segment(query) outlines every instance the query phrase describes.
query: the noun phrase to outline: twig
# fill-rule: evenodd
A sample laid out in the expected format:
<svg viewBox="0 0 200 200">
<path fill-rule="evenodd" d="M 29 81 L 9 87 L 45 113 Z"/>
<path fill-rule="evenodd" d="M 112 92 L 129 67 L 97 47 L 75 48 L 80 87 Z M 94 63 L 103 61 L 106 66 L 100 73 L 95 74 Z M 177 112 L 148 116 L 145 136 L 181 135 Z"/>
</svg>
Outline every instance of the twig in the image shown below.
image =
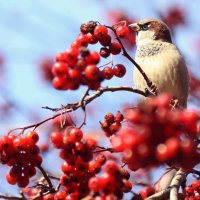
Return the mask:
<svg viewBox="0 0 200 200">
<path fill-rule="evenodd" d="M 123 55 L 130 61 L 134 64 L 137 69 L 138 69 L 145 80 L 149 88 L 153 87 L 152 86 L 152 81 L 150 81 L 150 80 L 146 74 L 142 69 L 138 63 L 136 63 L 136 61 L 129 55 L 124 46 L 122 42 L 118 36 L 117 37 L 116 31 L 113 27 L 107 26 L 106 27 L 110 29 L 111 29 L 114 33 L 118 42 L 120 43 L 123 53 L 121 54 Z"/>
<path fill-rule="evenodd" d="M 40 170 L 48 184 L 49 188 L 53 193 L 55 190 L 53 187 L 53 185 L 49 177 L 45 171 L 42 167 L 38 165 L 37 168 Z"/>
<path fill-rule="evenodd" d="M 108 151 L 112 153 L 115 151 L 111 148 L 99 147 L 97 147 L 101 149 L 99 150 L 93 151 L 93 153 L 98 153 Z"/>
<path fill-rule="evenodd" d="M 13 200 L 25 200 L 27 199 L 22 196 L 21 197 L 11 196 L 0 195 L 0 199 L 4 199 Z"/>
<path fill-rule="evenodd" d="M 195 174 L 199 176 L 200 176 L 200 171 L 194 169 L 193 168 L 191 173 Z"/>
<path fill-rule="evenodd" d="M 8 134 L 9 134 L 14 131 L 20 130 L 24 131 L 27 129 L 34 128 L 34 130 L 38 127 L 46 122 L 55 118 L 66 113 L 68 113 L 78 109 L 79 108 L 83 106 L 83 102 L 81 101 L 73 103 L 69 104 L 68 104 L 59 108 L 51 108 L 47 106 L 42 108 L 50 110 L 55 112 L 62 111 L 61 113 L 58 113 L 53 116 L 41 121 L 37 123 L 33 124 L 23 127 L 13 129 L 8 132 Z M 107 92 L 126 91 L 132 92 L 135 93 L 142 95 L 146 97 L 146 93 L 145 92 L 138 89 L 135 89 L 131 87 L 125 86 L 116 87 L 118 86 L 112 86 L 114 87 L 102 87 L 98 89 L 95 93 L 91 95 L 86 97 L 84 101 L 86 105 L 91 102 L 95 99 L 100 96 L 104 93 Z"/>
</svg>

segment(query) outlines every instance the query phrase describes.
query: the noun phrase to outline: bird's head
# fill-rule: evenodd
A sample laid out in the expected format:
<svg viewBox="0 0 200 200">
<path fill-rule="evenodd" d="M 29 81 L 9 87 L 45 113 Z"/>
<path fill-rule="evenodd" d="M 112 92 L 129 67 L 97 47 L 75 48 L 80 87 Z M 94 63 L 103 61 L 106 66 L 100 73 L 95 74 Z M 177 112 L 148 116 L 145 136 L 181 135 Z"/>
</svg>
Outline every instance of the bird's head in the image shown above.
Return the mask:
<svg viewBox="0 0 200 200">
<path fill-rule="evenodd" d="M 165 23 L 160 20 L 156 19 L 145 19 L 133 24 L 128 25 L 130 26 L 128 27 L 136 32 L 136 40 L 137 44 L 144 44 L 153 41 L 158 40 L 167 42 L 172 43 L 170 32 L 169 28 L 168 27 Z"/>
</svg>

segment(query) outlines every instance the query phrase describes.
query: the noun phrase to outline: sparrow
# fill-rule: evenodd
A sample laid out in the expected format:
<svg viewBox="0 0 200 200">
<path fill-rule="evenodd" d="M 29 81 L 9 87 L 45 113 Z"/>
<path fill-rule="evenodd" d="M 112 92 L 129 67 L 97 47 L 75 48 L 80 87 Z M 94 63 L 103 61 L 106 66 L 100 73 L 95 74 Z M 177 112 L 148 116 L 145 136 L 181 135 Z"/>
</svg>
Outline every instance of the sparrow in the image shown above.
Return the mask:
<svg viewBox="0 0 200 200">
<path fill-rule="evenodd" d="M 173 99 L 178 101 L 178 103 L 181 107 L 186 108 L 187 106 L 187 101 L 189 90 L 189 74 L 183 57 L 177 47 L 173 44 L 171 36 L 169 27 L 165 23 L 160 20 L 156 19 L 145 19 L 135 23 L 129 25 L 129 28 L 136 32 L 136 51 L 135 60 L 140 66 L 150 80 L 157 87 L 158 93 L 168 93 Z M 172 168 L 168 169 L 154 185 L 155 191 L 160 191 L 165 190 L 170 187 L 171 182 L 177 172 L 177 169 Z M 144 91 L 147 87 L 146 82 L 141 74 L 137 68 L 135 68 L 133 77 L 136 88 Z M 149 98 L 142 97 L 144 101 Z"/>
<path fill-rule="evenodd" d="M 156 19 L 145 19 L 130 25 L 129 24 L 129 28 L 136 32 L 136 51 L 135 60 L 140 66 L 149 78 L 155 85 L 157 87 L 158 93 L 168 93 L 173 99 L 178 101 L 179 105 L 184 108 L 188 107 L 187 106 L 187 101 L 189 90 L 189 77 L 187 68 L 183 57 L 178 49 L 172 42 L 171 36 L 169 28 L 165 23 L 160 20 Z M 144 91 L 147 85 L 143 77 L 137 68 L 134 71 L 134 82 L 136 88 Z"/>
</svg>

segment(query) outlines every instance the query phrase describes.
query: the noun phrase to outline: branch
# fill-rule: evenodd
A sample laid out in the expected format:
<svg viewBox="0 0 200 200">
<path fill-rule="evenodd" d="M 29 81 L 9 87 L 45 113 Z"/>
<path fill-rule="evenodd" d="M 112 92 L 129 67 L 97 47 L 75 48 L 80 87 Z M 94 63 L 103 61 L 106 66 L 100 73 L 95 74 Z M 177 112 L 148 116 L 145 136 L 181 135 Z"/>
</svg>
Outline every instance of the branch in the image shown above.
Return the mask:
<svg viewBox="0 0 200 200">
<path fill-rule="evenodd" d="M 168 199 L 172 200 L 176 200 L 180 199 L 178 197 L 178 192 L 179 188 L 184 180 L 185 180 L 186 176 L 186 174 L 183 170 L 183 169 L 180 168 L 177 172 L 173 179 L 172 180 L 171 184 L 170 185 L 171 190 L 170 191 L 170 198 Z"/>
<path fill-rule="evenodd" d="M 81 107 L 85 106 L 101 95 L 106 92 L 127 91 L 135 93 L 142 95 L 146 97 L 147 95 L 145 92 L 138 89 L 135 89 L 131 87 L 126 86 L 122 86 L 118 87 L 119 86 L 115 86 L 111 87 L 101 87 L 93 94 L 89 96 L 85 96 L 84 100 L 82 99 L 81 101 L 69 104 L 66 105 L 59 108 L 51 108 L 47 106 L 42 108 L 50 110 L 56 112 L 61 111 L 61 113 L 56 114 L 53 116 L 39 122 L 28 126 L 17 128 L 11 130 L 7 133 L 9 134 L 14 131 L 18 130 L 22 130 L 22 132 L 27 129 L 34 128 L 34 130 L 38 127 L 46 122 L 64 114 L 67 113 L 74 111 Z"/>
<path fill-rule="evenodd" d="M 171 181 L 171 182 L 168 188 L 165 189 L 160 191 L 161 192 L 158 192 L 145 199 L 146 200 L 161 200 L 167 198 L 169 195 L 169 199 L 172 200 L 178 200 L 180 196 L 180 194 L 178 192 L 179 188 L 184 180 L 185 180 L 186 176 L 186 173 L 181 169 L 179 169 L 176 173 Z"/>
<path fill-rule="evenodd" d="M 45 171 L 41 166 L 37 166 L 38 169 L 40 170 L 48 184 L 50 190 L 54 192 L 55 190 L 53 187 L 53 185 L 50 179 L 50 178 Z"/>
<path fill-rule="evenodd" d="M 25 200 L 25 198 L 21 196 L 21 197 L 12 196 L 8 196 L 0 195 L 0 199 L 14 200 Z"/>
<path fill-rule="evenodd" d="M 113 27 L 107 26 L 106 27 L 110 29 L 114 32 L 114 33 L 118 42 L 120 43 L 123 53 L 122 53 L 128 60 L 134 64 L 137 69 L 138 69 L 145 80 L 149 88 L 153 87 L 152 86 L 152 81 L 150 81 L 150 80 L 146 74 L 143 70 L 137 62 L 136 64 L 136 61 L 129 55 L 124 46 L 122 42 L 118 36 L 117 37 L 116 31 Z"/>
</svg>

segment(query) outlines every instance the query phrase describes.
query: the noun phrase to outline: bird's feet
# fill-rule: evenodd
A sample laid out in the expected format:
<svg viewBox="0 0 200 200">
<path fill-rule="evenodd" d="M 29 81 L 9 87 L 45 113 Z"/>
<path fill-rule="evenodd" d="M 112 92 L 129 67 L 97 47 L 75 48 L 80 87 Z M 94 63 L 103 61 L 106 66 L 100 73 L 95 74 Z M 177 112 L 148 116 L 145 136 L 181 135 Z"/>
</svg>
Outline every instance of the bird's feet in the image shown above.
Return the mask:
<svg viewBox="0 0 200 200">
<path fill-rule="evenodd" d="M 157 86 L 153 83 L 151 82 L 150 86 L 148 87 L 150 88 L 145 88 L 145 93 L 147 97 L 150 96 L 157 96 L 159 92 Z"/>
</svg>

